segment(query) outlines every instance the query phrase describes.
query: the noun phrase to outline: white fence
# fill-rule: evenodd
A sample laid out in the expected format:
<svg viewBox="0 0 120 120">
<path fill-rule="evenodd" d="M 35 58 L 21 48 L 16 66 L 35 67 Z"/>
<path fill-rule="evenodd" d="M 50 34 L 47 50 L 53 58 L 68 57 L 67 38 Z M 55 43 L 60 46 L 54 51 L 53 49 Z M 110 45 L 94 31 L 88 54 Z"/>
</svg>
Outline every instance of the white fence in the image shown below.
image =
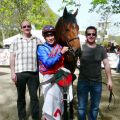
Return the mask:
<svg viewBox="0 0 120 120">
<path fill-rule="evenodd" d="M 0 65 L 3 66 L 9 66 L 10 64 L 10 54 L 9 49 L 0 49 Z"/>
<path fill-rule="evenodd" d="M 115 53 L 107 53 L 110 66 L 112 68 L 116 69 L 119 61 L 119 55 L 118 55 Z M 102 62 L 102 64 L 103 69 L 104 67 Z"/>
</svg>

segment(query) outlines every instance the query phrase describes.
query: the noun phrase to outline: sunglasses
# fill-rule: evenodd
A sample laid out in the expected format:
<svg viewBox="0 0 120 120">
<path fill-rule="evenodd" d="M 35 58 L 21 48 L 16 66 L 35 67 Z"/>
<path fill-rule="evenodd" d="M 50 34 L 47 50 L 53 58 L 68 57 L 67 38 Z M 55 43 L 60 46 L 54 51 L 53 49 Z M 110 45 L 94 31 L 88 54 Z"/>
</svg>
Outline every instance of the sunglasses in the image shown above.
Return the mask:
<svg viewBox="0 0 120 120">
<path fill-rule="evenodd" d="M 31 25 L 25 25 L 23 26 L 21 27 L 23 28 L 31 28 Z"/>
<path fill-rule="evenodd" d="M 54 36 L 54 34 L 52 33 L 46 33 L 45 36 L 46 37 Z"/>
<path fill-rule="evenodd" d="M 90 35 L 95 36 L 96 36 L 96 33 L 87 33 L 87 36 L 92 36 Z"/>
</svg>

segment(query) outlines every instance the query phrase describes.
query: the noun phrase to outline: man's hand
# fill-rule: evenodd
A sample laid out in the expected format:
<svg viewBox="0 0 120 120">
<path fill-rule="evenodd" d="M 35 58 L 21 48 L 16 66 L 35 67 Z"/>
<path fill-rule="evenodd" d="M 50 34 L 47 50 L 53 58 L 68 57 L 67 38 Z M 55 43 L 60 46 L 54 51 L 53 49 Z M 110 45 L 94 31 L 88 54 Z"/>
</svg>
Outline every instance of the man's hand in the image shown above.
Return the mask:
<svg viewBox="0 0 120 120">
<path fill-rule="evenodd" d="M 113 87 L 112 80 L 108 80 L 107 86 L 108 88 L 108 90 L 112 90 Z"/>
<path fill-rule="evenodd" d="M 12 73 L 11 76 L 12 81 L 15 83 L 17 83 L 17 77 L 15 73 Z"/>
<path fill-rule="evenodd" d="M 15 56 L 16 56 L 14 52 L 11 52 L 10 55 L 10 62 L 11 74 L 11 78 L 15 84 L 17 81 L 17 77 L 15 73 Z"/>
<path fill-rule="evenodd" d="M 107 84 L 108 90 L 112 90 L 113 86 L 112 82 L 112 78 L 110 66 L 108 58 L 107 58 L 103 60 L 103 62 L 105 69 L 106 75 L 108 80 Z"/>
</svg>

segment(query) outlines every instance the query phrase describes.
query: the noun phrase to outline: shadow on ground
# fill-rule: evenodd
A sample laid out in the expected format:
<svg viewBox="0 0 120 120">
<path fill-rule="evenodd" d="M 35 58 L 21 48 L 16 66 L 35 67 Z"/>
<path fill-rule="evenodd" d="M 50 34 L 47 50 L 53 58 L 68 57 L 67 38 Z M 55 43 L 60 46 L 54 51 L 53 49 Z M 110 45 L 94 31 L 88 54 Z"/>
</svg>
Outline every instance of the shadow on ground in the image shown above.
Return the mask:
<svg viewBox="0 0 120 120">
<path fill-rule="evenodd" d="M 17 116 L 16 101 L 17 97 L 15 85 L 13 83 L 10 79 L 10 74 L 2 72 L 4 73 L 2 74 L 0 74 L 1 79 L 0 80 L 0 120 L 17 120 Z M 110 109 L 108 112 L 106 109 L 108 105 L 108 101 L 109 93 L 107 90 L 106 86 L 103 85 L 103 89 L 102 98 L 100 106 L 100 110 L 98 118 L 98 120 L 120 120 L 120 74 L 119 74 L 114 71 L 112 71 L 112 72 L 114 87 L 113 91 L 115 96 L 115 104 L 114 102 L 114 98 L 110 105 Z M 75 119 L 73 120 L 77 120 L 77 100 L 76 87 L 76 83 L 78 82 L 74 81 L 76 82 L 74 85 L 74 109 Z M 28 91 L 26 95 L 27 99 L 27 114 L 29 118 L 29 120 L 31 120 L 30 114 L 29 103 L 29 96 Z M 106 78 L 104 74 L 104 69 L 103 71 L 103 81 L 106 81 Z M 42 99 L 41 97 L 40 101 Z"/>
<path fill-rule="evenodd" d="M 99 113 L 98 118 L 98 120 L 120 120 L 120 73 L 116 73 L 116 71 L 114 70 L 112 70 L 113 86 L 113 90 L 114 96 L 112 97 L 112 101 L 110 105 L 110 109 L 108 110 L 107 108 L 109 104 L 108 100 L 109 98 L 109 94 L 110 94 L 105 85 L 103 85 L 102 99 L 101 101 Z M 74 85 L 74 99 L 75 97 L 74 103 L 75 119 L 73 120 L 77 120 L 77 97 L 76 93 L 77 95 L 76 91 L 77 93 L 76 89 L 76 85 Z M 105 75 L 105 71 L 103 69 L 102 73 L 102 77 L 104 82 L 107 82 L 107 79 Z"/>
<path fill-rule="evenodd" d="M 10 73 L 0 72 L 0 76 L 5 75 Z"/>
</svg>

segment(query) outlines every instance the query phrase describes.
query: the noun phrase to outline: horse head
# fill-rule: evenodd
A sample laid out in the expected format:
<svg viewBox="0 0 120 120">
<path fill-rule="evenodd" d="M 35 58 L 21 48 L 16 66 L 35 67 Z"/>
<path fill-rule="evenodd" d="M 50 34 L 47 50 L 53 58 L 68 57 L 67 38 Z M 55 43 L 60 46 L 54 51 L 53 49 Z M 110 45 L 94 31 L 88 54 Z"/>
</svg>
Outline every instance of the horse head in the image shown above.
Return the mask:
<svg viewBox="0 0 120 120">
<path fill-rule="evenodd" d="M 78 36 L 79 32 L 79 27 L 76 20 L 76 16 L 78 12 L 78 8 L 75 13 L 72 14 L 68 12 L 66 6 L 63 13 L 63 16 L 59 18 L 59 19 L 55 27 L 56 31 L 56 38 L 57 42 L 63 46 L 68 46 L 69 48 L 69 50 L 67 54 L 66 52 L 65 59 L 66 63 L 69 64 L 74 63 L 74 67 L 76 64 L 76 60 L 78 56 L 80 48 L 80 41 Z M 71 71 L 71 68 L 70 69 Z"/>
</svg>

